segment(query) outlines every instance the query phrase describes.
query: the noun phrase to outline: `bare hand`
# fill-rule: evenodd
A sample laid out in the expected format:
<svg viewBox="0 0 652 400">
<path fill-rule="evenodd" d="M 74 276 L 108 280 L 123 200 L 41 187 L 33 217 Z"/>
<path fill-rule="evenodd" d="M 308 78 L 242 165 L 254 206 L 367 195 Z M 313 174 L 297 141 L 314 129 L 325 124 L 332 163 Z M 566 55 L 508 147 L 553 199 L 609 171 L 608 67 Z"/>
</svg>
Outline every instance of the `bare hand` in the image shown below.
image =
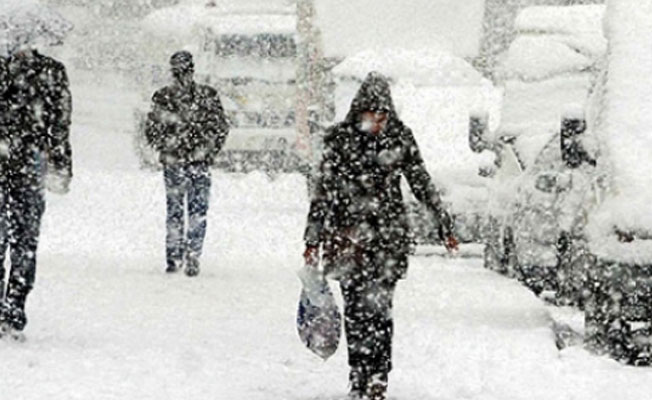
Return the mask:
<svg viewBox="0 0 652 400">
<path fill-rule="evenodd" d="M 453 236 L 451 235 L 446 238 L 445 243 L 444 243 L 447 250 L 452 253 L 459 250 L 459 243 L 457 239 Z"/>
<path fill-rule="evenodd" d="M 315 266 L 319 265 L 319 247 L 315 246 L 307 246 L 305 250 L 303 255 L 306 265 Z"/>
<path fill-rule="evenodd" d="M 68 175 L 60 173 L 54 172 L 48 172 L 45 177 L 45 186 L 47 190 L 54 194 L 63 195 L 68 193 L 71 179 Z"/>
</svg>

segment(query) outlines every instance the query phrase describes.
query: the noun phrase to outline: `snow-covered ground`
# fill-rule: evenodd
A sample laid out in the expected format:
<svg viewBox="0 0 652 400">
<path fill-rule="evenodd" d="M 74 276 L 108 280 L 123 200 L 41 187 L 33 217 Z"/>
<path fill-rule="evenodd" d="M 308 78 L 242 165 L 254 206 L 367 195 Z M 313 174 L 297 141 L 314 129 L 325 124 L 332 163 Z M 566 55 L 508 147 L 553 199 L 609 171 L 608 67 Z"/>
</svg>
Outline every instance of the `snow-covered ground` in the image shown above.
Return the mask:
<svg viewBox="0 0 652 400">
<path fill-rule="evenodd" d="M 300 284 L 295 273 L 301 262 L 303 224 L 308 203 L 304 183 L 299 176 L 284 176 L 272 182 L 262 175 L 215 175 L 202 273 L 195 279 L 163 274 L 164 198 L 161 174 L 139 170 L 131 145 L 131 106 L 139 100 L 116 76 L 97 83 L 72 72 L 75 107 L 74 127 L 75 175 L 71 193 L 65 197 L 50 196 L 44 223 L 36 288 L 28 302 L 27 343 L 0 342 L 0 400 L 139 399 L 200 399 L 233 400 L 280 399 L 329 400 L 342 398 L 346 392 L 347 373 L 345 347 L 325 364 L 303 348 L 296 334 L 294 318 Z M 480 259 L 465 258 L 454 259 L 422 255 L 413 258 L 409 279 L 399 285 L 395 301 L 395 370 L 390 377 L 390 399 L 643 399 L 652 391 L 652 370 L 623 367 L 610 360 L 596 358 L 575 347 L 558 353 L 545 306 L 518 283 L 482 269 Z"/>
</svg>

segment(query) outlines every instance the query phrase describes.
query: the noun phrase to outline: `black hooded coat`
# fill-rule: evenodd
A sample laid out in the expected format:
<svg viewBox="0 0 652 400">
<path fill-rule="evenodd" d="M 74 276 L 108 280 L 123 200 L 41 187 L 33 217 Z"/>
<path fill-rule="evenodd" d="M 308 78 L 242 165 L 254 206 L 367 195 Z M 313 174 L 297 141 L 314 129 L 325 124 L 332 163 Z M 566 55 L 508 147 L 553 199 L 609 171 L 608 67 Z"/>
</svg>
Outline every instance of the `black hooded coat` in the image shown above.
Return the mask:
<svg viewBox="0 0 652 400">
<path fill-rule="evenodd" d="M 416 198 L 428 208 L 439 221 L 442 240 L 453 232 L 451 218 L 443 206 L 439 194 L 428 173 L 411 130 L 399 118 L 394 107 L 388 80 L 380 74 L 370 73 L 361 86 L 352 103 L 351 108 L 345 120 L 329 129 L 325 135 L 323 156 L 312 199 L 304 238 L 307 246 L 323 246 L 325 274 L 337 279 L 349 273 L 358 273 L 377 278 L 397 279 L 405 277 L 407 270 L 407 257 L 411 243 L 410 228 L 401 190 L 401 176 L 406 178 Z M 389 114 L 386 128 L 376 135 L 362 130 L 360 126 L 361 114 L 367 110 L 384 111 Z M 375 260 L 367 263 L 361 260 Z"/>
</svg>

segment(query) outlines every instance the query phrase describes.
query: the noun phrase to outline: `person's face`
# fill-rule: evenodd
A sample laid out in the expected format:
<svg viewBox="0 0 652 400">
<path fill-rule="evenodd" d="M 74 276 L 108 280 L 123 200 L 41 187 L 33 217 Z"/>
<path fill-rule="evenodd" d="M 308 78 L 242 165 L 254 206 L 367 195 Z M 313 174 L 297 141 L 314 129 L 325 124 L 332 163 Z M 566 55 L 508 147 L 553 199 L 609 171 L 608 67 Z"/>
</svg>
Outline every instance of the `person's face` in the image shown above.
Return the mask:
<svg viewBox="0 0 652 400">
<path fill-rule="evenodd" d="M 363 131 L 369 132 L 373 134 L 377 134 L 383 131 L 387 124 L 388 117 L 388 113 L 383 111 L 364 111 L 361 116 L 361 127 Z"/>
<path fill-rule="evenodd" d="M 188 86 L 192 82 L 193 78 L 193 74 L 192 70 L 185 68 L 173 66 L 171 70 L 173 76 L 176 82 L 178 82 L 182 87 Z"/>
</svg>

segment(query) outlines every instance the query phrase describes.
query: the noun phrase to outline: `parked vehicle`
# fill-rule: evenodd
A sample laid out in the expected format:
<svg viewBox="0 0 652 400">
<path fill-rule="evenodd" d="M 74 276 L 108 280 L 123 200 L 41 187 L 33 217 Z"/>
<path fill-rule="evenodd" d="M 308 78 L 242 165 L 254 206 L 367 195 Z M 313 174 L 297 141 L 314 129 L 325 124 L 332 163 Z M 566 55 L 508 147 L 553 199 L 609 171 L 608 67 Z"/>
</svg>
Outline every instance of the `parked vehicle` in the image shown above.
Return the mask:
<svg viewBox="0 0 652 400">
<path fill-rule="evenodd" d="M 599 84 L 592 102 L 596 122 L 593 127 L 599 135 L 603 146 L 602 153 L 608 180 L 608 189 L 600 206 L 591 216 L 587 228 L 588 248 L 595 260 L 595 266 L 590 269 L 586 286 L 587 302 L 585 309 L 585 345 L 600 354 L 608 354 L 619 361 L 636 365 L 649 365 L 652 361 L 652 222 L 649 209 L 652 199 L 649 175 L 652 152 L 652 140 L 649 132 L 652 121 L 650 114 L 636 111 L 651 108 L 652 82 L 647 78 L 652 67 L 652 60 L 649 56 L 649 44 L 652 39 L 652 28 L 649 23 L 652 13 L 652 2 L 646 0 L 635 5 L 625 0 L 610 0 L 607 6 L 605 29 L 609 44 Z"/>
<path fill-rule="evenodd" d="M 499 73 L 505 88 L 505 92 L 500 125 L 496 132 L 475 129 L 475 142 L 486 143 L 484 147 L 497 154 L 497 163 L 489 211 L 489 222 L 484 233 L 486 267 L 516 277 L 537 294 L 551 294 L 557 303 L 580 303 L 578 290 L 567 285 L 578 276 L 562 265 L 572 265 L 583 256 L 583 229 L 588 214 L 595 204 L 601 178 L 596 168 L 594 136 L 587 128 L 583 109 L 597 76 L 597 65 L 606 47 L 601 28 L 602 6 L 573 6 L 569 7 L 534 7 L 523 9 L 517 20 L 518 35 L 504 56 Z"/>
</svg>

